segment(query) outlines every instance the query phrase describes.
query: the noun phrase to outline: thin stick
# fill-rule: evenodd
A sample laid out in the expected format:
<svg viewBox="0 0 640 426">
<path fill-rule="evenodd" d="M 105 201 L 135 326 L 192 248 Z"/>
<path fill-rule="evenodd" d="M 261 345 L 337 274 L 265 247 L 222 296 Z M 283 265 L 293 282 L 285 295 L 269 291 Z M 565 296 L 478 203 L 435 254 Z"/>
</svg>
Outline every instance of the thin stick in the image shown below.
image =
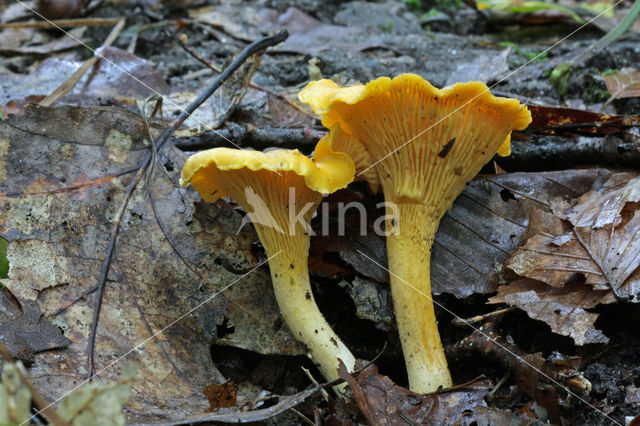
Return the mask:
<svg viewBox="0 0 640 426">
<path fill-rule="evenodd" d="M 4 23 L 0 24 L 0 29 L 11 29 L 34 28 L 42 29 L 64 27 L 69 28 L 83 26 L 106 26 L 115 24 L 122 18 L 83 18 L 81 19 L 65 19 L 46 21 L 32 21 L 12 23 Z"/>
<path fill-rule="evenodd" d="M 95 342 L 99 317 L 106 279 L 110 266 L 121 220 L 127 207 L 128 202 L 151 161 L 152 156 L 149 152 L 141 163 L 138 171 L 129 184 L 125 198 L 118 212 L 111 231 L 107 249 L 98 280 L 94 306 L 94 311 L 88 344 L 88 377 L 92 378 L 95 374 L 94 356 Z M 271 46 L 277 45 L 288 37 L 288 32 L 284 30 L 275 35 L 262 38 L 253 42 L 246 47 L 202 95 L 197 97 L 178 117 L 173 124 L 162 133 L 156 142 L 156 148 L 159 152 L 173 132 L 208 98 L 251 56 Z"/>
<path fill-rule="evenodd" d="M 467 319 L 463 319 L 455 318 L 451 321 L 452 324 L 458 326 L 467 326 L 468 324 L 480 322 L 488 319 L 495 316 L 501 315 L 508 312 L 512 311 L 516 309 L 515 307 L 510 307 L 498 310 L 484 314 L 478 315 Z"/>
<path fill-rule="evenodd" d="M 165 31 L 165 34 L 173 40 L 177 42 L 181 47 L 185 51 L 197 60 L 212 70 L 217 73 L 221 73 L 221 68 L 212 63 L 200 55 L 189 47 L 173 33 L 169 31 Z M 316 116 L 290 100 L 284 95 L 261 86 L 251 81 L 248 86 L 276 97 L 307 116 L 314 118 Z"/>
<path fill-rule="evenodd" d="M 79 69 L 75 71 L 71 76 L 38 104 L 42 106 L 49 106 L 72 90 L 80 80 L 85 73 L 98 61 L 98 56 L 94 56 L 86 60 Z M 102 47 L 107 47 L 113 44 L 124 27 L 125 21 L 123 17 L 116 24 L 102 45 Z"/>
</svg>

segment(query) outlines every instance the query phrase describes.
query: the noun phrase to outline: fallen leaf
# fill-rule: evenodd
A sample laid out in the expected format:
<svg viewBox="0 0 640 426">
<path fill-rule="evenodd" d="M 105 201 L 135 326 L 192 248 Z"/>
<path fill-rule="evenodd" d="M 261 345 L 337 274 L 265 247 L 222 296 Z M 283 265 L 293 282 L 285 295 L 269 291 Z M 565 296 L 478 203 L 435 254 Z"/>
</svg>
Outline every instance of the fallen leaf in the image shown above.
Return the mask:
<svg viewBox="0 0 640 426">
<path fill-rule="evenodd" d="M 477 426 L 491 426 L 498 425 L 521 426 L 535 425 L 540 424 L 538 420 L 530 419 L 526 419 L 504 410 L 479 405 L 475 409 L 474 413 Z"/>
<path fill-rule="evenodd" d="M 235 38 L 246 41 L 252 41 L 263 36 L 260 29 L 272 27 L 277 11 L 270 9 L 260 9 L 245 4 L 225 2 L 215 6 L 209 6 L 188 10 L 189 17 L 197 21 L 220 29 Z"/>
<path fill-rule="evenodd" d="M 205 101 L 202 106 L 192 113 L 182 126 L 175 133 L 175 137 L 187 137 L 201 134 L 202 132 L 217 129 L 233 114 L 247 92 L 253 76 L 261 61 L 262 54 L 256 54 L 250 58 L 216 91 L 215 95 Z M 174 113 L 185 109 L 197 95 L 187 92 L 175 92 L 169 98 L 169 103 Z M 204 83 L 205 88 L 210 83 Z"/>
<path fill-rule="evenodd" d="M 323 386 L 316 386 L 292 395 L 276 396 L 269 398 L 278 402 L 267 408 L 249 411 L 243 411 L 220 414 L 206 414 L 198 416 L 191 416 L 185 419 L 166 423 L 156 423 L 139 424 L 136 426 L 152 426 L 163 425 L 167 426 L 190 425 L 204 423 L 209 424 L 216 423 L 233 424 L 262 422 L 271 419 L 303 402 L 320 390 Z"/>
<path fill-rule="evenodd" d="M 477 381 L 461 389 L 447 392 L 423 395 L 412 392 L 395 384 L 387 377 L 379 374 L 376 365 L 371 365 L 359 373 L 355 378 L 348 373 L 342 362 L 338 370 L 341 377 L 351 386 L 355 400 L 370 425 L 395 425 L 412 424 L 431 425 L 454 424 L 470 425 L 474 423 L 474 411 L 478 407 L 487 405 L 483 398 L 493 386 L 492 382 L 488 380 Z"/>
<path fill-rule="evenodd" d="M 118 235 L 112 266 L 106 284 L 96 342 L 96 367 L 103 380 L 118 380 L 114 369 L 100 370 L 122 357 L 141 363 L 141 379 L 132 385 L 137 397 L 128 403 L 128 410 L 154 420 L 186 417 L 209 407 L 201 391 L 209 384 L 226 381 L 211 362 L 211 345 L 232 345 L 260 353 L 294 355 L 305 353 L 281 320 L 266 268 L 261 268 L 244 277 L 230 272 L 216 263 L 221 260 L 247 270 L 257 264 L 250 245 L 258 239 L 253 229 L 248 227 L 235 236 L 242 217 L 223 201 L 215 205 L 200 202 L 194 191 L 176 185 L 185 154 L 169 145 L 161 154 L 162 159 L 146 199 L 143 185 L 133 196 Z M 87 342 L 93 311 L 93 293 L 115 216 L 133 173 L 150 148 L 139 116 L 123 110 L 101 107 L 51 107 L 27 106 L 24 116 L 12 116 L 0 123 L 0 232 L 8 241 L 9 277 L 0 281 L 22 305 L 33 300 L 45 317 L 61 327 L 72 345 L 62 351 L 37 353 L 30 374 L 34 385 L 54 401 L 86 378 Z M 216 326 L 226 321 L 235 329 L 222 340 L 216 337 Z"/>
<path fill-rule="evenodd" d="M 47 320 L 41 317 L 42 314 L 35 303 L 28 301 L 23 304 L 22 309 L 22 313 L 19 317 L 11 319 L 10 321 L 0 323 L 0 341 L 7 349 L 13 358 L 30 363 L 34 361 L 34 354 L 40 352 L 53 349 L 64 349 L 70 345 L 71 341 L 63 335 L 60 329 Z"/>
<path fill-rule="evenodd" d="M 31 28 L 11 29 L 0 30 L 0 53 L 29 54 L 46 54 L 78 47 L 85 41 L 83 36 L 88 27 L 79 27 L 68 30 L 69 35 L 56 32 L 35 29 Z"/>
<path fill-rule="evenodd" d="M 630 385 L 626 387 L 625 403 L 630 404 L 640 404 L 640 388 L 637 387 L 633 385 Z"/>
<path fill-rule="evenodd" d="M 525 311 L 530 318 L 544 322 L 550 326 L 552 331 L 558 334 L 571 337 L 578 346 L 590 343 L 606 343 L 610 340 L 599 330 L 593 326 L 599 315 L 585 310 L 600 304 L 615 303 L 615 298 L 610 291 L 597 291 L 587 285 L 575 283 L 567 284 L 562 288 L 555 288 L 541 282 L 530 280 L 519 280 L 509 284 L 498 287 L 498 294 L 489 299 L 489 303 L 505 303 L 511 306 L 515 306 Z"/>
<path fill-rule="evenodd" d="M 567 201 L 583 194 L 592 188 L 593 183 L 609 176 L 611 172 L 600 169 L 534 173 L 517 173 L 478 177 L 470 182 L 441 221 L 432 250 L 431 269 L 432 291 L 435 296 L 446 292 L 462 299 L 476 293 L 484 294 L 495 292 L 503 264 L 518 247 L 527 227 L 530 213 L 533 208 L 540 208 L 546 211 L 571 206 Z M 388 282 L 388 273 L 369 259 L 386 266 L 386 242 L 377 230 L 374 223 L 384 215 L 384 210 L 376 208 L 376 199 L 364 199 L 366 216 L 355 209 L 350 209 L 330 223 L 328 234 L 323 232 L 312 238 L 310 260 L 312 269 L 320 273 L 329 272 L 350 280 L 350 272 L 344 269 L 345 262 L 362 276 L 384 283 Z M 333 223 L 342 221 L 345 225 L 345 232 L 339 233 Z M 362 236 L 360 219 L 364 216 L 368 231 Z M 326 255 L 338 252 L 340 259 Z"/>
<path fill-rule="evenodd" d="M 615 73 L 603 76 L 608 92 L 615 98 L 621 98 L 640 97 L 640 71 L 634 68 L 622 68 L 621 70 Z"/>
<path fill-rule="evenodd" d="M 562 417 L 563 411 L 571 406 L 571 400 L 564 397 L 564 388 L 561 392 L 555 385 L 566 386 L 574 392 L 583 395 L 588 395 L 592 388 L 591 384 L 577 369 L 580 362 L 580 357 L 567 357 L 556 352 L 552 353 L 547 361 L 540 353 L 528 353 L 516 346 L 510 338 L 506 338 L 496 331 L 495 325 L 492 321 L 488 321 L 469 336 L 447 347 L 447 355 L 458 358 L 463 357 L 474 357 L 481 356 L 486 359 L 496 362 L 503 366 L 504 370 L 512 373 L 520 390 L 533 398 L 547 410 L 546 414 L 553 424 L 563 424 Z M 513 399 L 513 395 L 507 399 Z"/>
<path fill-rule="evenodd" d="M 532 237 L 510 257 L 507 266 L 520 275 L 543 281 L 554 287 L 563 287 L 567 282 L 574 281 L 583 282 L 598 290 L 612 289 L 617 296 L 637 302 L 640 295 L 640 216 L 640 177 L 627 174 L 614 175 L 600 188 L 587 193 L 578 200 L 575 206 L 564 211 L 563 215 L 572 225 L 571 229 L 561 233 L 551 233 L 547 230 L 538 233 Z"/>
<path fill-rule="evenodd" d="M 503 264 L 519 245 L 528 224 L 529 214 L 534 207 L 549 211 L 559 206 L 568 206 L 566 201 L 587 192 L 594 182 L 609 174 L 606 170 L 590 169 L 592 170 L 533 173 L 516 173 L 477 178 L 470 182 L 441 221 L 432 250 L 431 271 L 433 294 L 449 293 L 459 298 L 464 298 L 476 293 L 490 293 L 495 291 Z"/>
<path fill-rule="evenodd" d="M 355 1 L 345 2 L 340 5 L 340 9 L 333 18 L 334 23 L 348 27 L 358 27 L 363 28 L 372 33 L 383 33 L 403 35 L 414 34 L 419 34 L 423 31 L 419 20 L 416 14 L 408 10 L 408 3 L 389 0 L 381 2 Z"/>
<path fill-rule="evenodd" d="M 289 7 L 277 20 L 277 25 L 288 30 L 290 35 L 286 41 L 271 50 L 275 51 L 314 55 L 327 50 L 335 50 L 342 51 L 349 56 L 364 50 L 387 45 L 379 35 L 379 31 L 374 33 L 358 27 L 327 24 L 322 22 L 294 7 Z"/>
<path fill-rule="evenodd" d="M 552 135 L 569 135 L 578 134 L 590 136 L 602 136 L 611 135 L 624 136 L 624 132 L 631 127 L 636 127 L 640 125 L 640 116 L 636 115 L 628 116 L 624 116 L 604 114 L 583 110 L 559 107 L 528 105 L 527 107 L 531 112 L 532 118 L 532 122 L 523 133 L 545 134 Z"/>
<path fill-rule="evenodd" d="M 447 86 L 460 82 L 481 81 L 486 83 L 494 79 L 505 72 L 509 71 L 509 66 L 507 62 L 507 57 L 512 48 L 507 48 L 495 56 L 481 55 L 477 57 L 472 61 L 468 63 L 460 65 L 456 71 L 449 76 L 446 83 Z"/>
<path fill-rule="evenodd" d="M 100 61 L 85 74 L 70 93 L 58 100 L 57 104 L 71 104 L 75 106 L 94 105 L 98 103 L 126 104 L 131 103 L 133 99 L 144 99 L 156 91 L 162 94 L 168 93 L 169 89 L 162 76 L 151 62 L 114 47 L 98 48 L 97 53 L 105 59 Z M 51 93 L 81 66 L 81 62 L 67 60 L 51 57 L 45 60 L 34 72 L 27 75 L 19 74 L 9 74 L 0 81 L 0 106 L 11 103 L 13 112 L 23 113 L 24 104 L 33 101 L 33 96 L 45 96 Z M 127 75 L 121 71 L 126 69 Z M 131 75 L 137 80 L 131 79 Z"/>
</svg>

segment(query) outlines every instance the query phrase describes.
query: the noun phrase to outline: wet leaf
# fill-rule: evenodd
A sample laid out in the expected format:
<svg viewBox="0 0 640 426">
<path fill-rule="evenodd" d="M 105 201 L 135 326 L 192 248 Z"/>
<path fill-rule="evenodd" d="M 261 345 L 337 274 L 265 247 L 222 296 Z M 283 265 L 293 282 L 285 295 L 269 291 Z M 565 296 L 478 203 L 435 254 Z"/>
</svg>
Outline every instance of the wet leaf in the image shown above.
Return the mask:
<svg viewBox="0 0 640 426">
<path fill-rule="evenodd" d="M 601 188 L 591 191 L 580 198 L 574 207 L 565 210 L 563 214 L 573 227 L 565 232 L 550 233 L 546 231 L 538 232 L 513 254 L 507 265 L 520 275 L 539 280 L 559 288 L 571 281 L 583 282 L 599 290 L 612 289 L 617 296 L 636 302 L 640 299 L 640 231 L 640 177 L 624 173 L 611 177 Z"/>
<path fill-rule="evenodd" d="M 96 366 L 103 380 L 117 380 L 114 369 L 100 370 L 124 356 L 141 364 L 141 379 L 132 385 L 137 397 L 127 404 L 131 412 L 144 414 L 149 419 L 182 417 L 207 408 L 208 404 L 201 391 L 209 384 L 225 382 L 211 361 L 211 344 L 225 344 L 267 354 L 299 354 L 304 352 L 281 321 L 266 268 L 261 268 L 244 277 L 226 270 L 217 262 L 235 265 L 240 269 L 249 269 L 257 263 L 250 246 L 258 238 L 251 227 L 235 235 L 242 217 L 224 202 L 214 205 L 200 202 L 196 192 L 176 186 L 185 154 L 169 146 L 161 155 L 161 164 L 147 199 L 137 190 L 121 223 L 112 266 L 107 280 L 97 336 Z M 9 278 L 0 281 L 22 305 L 32 300 L 48 320 L 61 327 L 72 345 L 57 353 L 36 353 L 32 381 L 53 401 L 86 378 L 87 343 L 93 310 L 92 290 L 96 283 L 115 216 L 133 172 L 149 148 L 139 115 L 112 108 L 41 107 L 27 106 L 24 116 L 14 116 L 0 123 L 0 233 L 9 240 L 8 253 L 10 264 Z M 216 326 L 226 321 L 235 331 L 222 339 L 216 339 Z"/>
<path fill-rule="evenodd" d="M 25 302 L 22 307 L 22 313 L 18 318 L 13 318 L 9 321 L 0 323 L 0 341 L 7 349 L 13 358 L 23 361 L 33 362 L 35 353 L 53 349 L 64 349 L 70 345 L 71 341 L 63 335 L 61 330 L 46 319 L 41 318 L 41 313 L 37 305 L 32 302 Z"/>
<path fill-rule="evenodd" d="M 387 377 L 379 374 L 376 366 L 372 364 L 353 378 L 342 364 L 339 370 L 340 377 L 347 381 L 352 389 L 354 397 L 359 407 L 369 424 L 376 425 L 416 424 L 427 425 L 455 424 L 468 425 L 474 424 L 474 412 L 477 407 L 486 406 L 484 397 L 493 386 L 492 382 L 488 380 L 477 381 L 470 385 L 459 390 L 427 395 L 417 394 L 395 384 Z"/>
<path fill-rule="evenodd" d="M 640 71 L 634 68 L 623 68 L 618 72 L 603 76 L 607 89 L 612 96 L 616 98 L 621 98 L 640 97 Z"/>
<path fill-rule="evenodd" d="M 630 127 L 637 127 L 640 123 L 640 116 L 636 115 L 628 116 L 623 116 L 604 114 L 583 110 L 559 107 L 528 105 L 532 115 L 532 122 L 524 133 L 530 133 L 556 135 L 569 135 L 578 134 L 590 136 L 599 136 L 614 135 L 623 136 L 626 129 Z"/>
</svg>

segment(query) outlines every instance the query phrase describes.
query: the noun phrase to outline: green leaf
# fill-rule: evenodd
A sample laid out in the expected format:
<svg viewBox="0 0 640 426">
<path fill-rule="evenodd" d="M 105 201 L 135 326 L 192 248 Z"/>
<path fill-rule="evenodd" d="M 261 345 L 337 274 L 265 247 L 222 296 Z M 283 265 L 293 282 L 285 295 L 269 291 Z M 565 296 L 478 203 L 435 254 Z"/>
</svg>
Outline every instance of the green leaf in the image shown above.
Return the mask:
<svg viewBox="0 0 640 426">
<path fill-rule="evenodd" d="M 9 264 L 6 254 L 6 250 L 8 243 L 8 241 L 0 237 L 0 279 L 4 278 L 8 278 Z"/>
</svg>

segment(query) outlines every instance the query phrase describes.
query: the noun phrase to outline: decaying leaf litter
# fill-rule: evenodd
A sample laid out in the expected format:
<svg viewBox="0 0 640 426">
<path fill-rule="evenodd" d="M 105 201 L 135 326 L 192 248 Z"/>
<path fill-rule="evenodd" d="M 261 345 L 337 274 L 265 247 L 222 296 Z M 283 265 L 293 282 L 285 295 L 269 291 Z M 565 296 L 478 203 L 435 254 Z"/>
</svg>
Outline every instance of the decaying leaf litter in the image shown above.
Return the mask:
<svg viewBox="0 0 640 426">
<path fill-rule="evenodd" d="M 589 27 L 583 40 L 563 43 L 547 53 L 548 59 L 532 63 L 497 86 L 497 91 L 524 96 L 523 102 L 546 109 L 538 127 L 514 136 L 513 156 L 497 161 L 505 174 L 483 175 L 472 182 L 444 218 L 434 244 L 432 270 L 436 300 L 463 318 L 495 310 L 486 299 L 523 309 L 509 312 L 493 327 L 525 354 L 538 352 L 549 362 L 553 351 L 583 357 L 581 370 L 592 386 L 591 395 L 579 395 L 616 421 L 638 414 L 637 383 L 637 305 L 621 300 L 638 294 L 631 245 L 626 256 L 628 273 L 599 270 L 606 279 L 588 281 L 584 270 L 532 276 L 510 264 L 524 252 L 538 253 L 525 261 L 544 260 L 538 241 L 546 237 L 545 252 L 575 255 L 601 269 L 616 254 L 605 249 L 612 242 L 632 242 L 637 200 L 614 195 L 634 179 L 633 166 L 638 153 L 637 98 L 619 96 L 599 111 L 615 93 L 606 93 L 605 72 L 632 66 L 638 54 L 635 32 L 598 54 L 571 77 L 565 97 L 560 99 L 542 73 L 600 36 Z M 3 56 L 2 109 L 2 215 L 0 233 L 10 242 L 7 248 L 11 269 L 2 289 L 2 323 L 11 337 L 2 343 L 28 364 L 29 382 L 51 402 L 86 378 L 86 349 L 94 303 L 90 291 L 96 284 L 112 225 L 137 165 L 151 149 L 137 102 L 149 95 L 102 62 L 51 108 L 32 105 L 51 93 L 89 54 L 81 49 L 57 51 L 65 39 L 61 33 L 36 30 L 46 57 Z M 245 86 L 242 77 L 199 109 L 180 135 L 195 139 L 222 116 L 230 114 L 220 130 L 228 136 L 233 126 L 298 131 L 302 152 L 314 149 L 308 140 L 315 122 L 295 105 L 295 94 L 312 78 L 331 77 L 341 84 L 364 82 L 381 75 L 417 72 L 439 87 L 470 70 L 492 82 L 523 64 L 525 53 L 540 52 L 566 33 L 549 31 L 551 21 L 564 19 L 558 11 L 531 12 L 553 37 L 536 35 L 505 53 L 504 38 L 491 10 L 482 15 L 467 7 L 441 11 L 448 19 L 433 19 L 412 11 L 402 2 L 371 3 L 353 2 L 340 6 L 317 3 L 225 3 L 214 7 L 189 2 L 173 10 L 160 4 L 145 17 L 126 16 L 128 9 L 102 5 L 98 16 L 127 17 L 127 27 L 107 55 L 167 98 L 150 126 L 154 139 L 215 76 L 159 31 L 167 29 L 186 36 L 186 44 L 221 67 L 248 42 L 276 28 L 288 28 L 289 40 L 265 54 L 259 67 L 242 71 L 267 91 Z M 232 204 L 204 205 L 193 192 L 175 186 L 186 153 L 167 144 L 147 195 L 142 184 L 135 193 L 123 218 L 105 288 L 95 349 L 97 367 L 105 366 L 265 260 L 251 225 L 235 235 L 243 217 Z M 236 410 L 260 409 L 273 404 L 281 408 L 252 417 L 262 422 L 279 412 L 276 422 L 299 422 L 302 418 L 264 392 L 294 394 L 311 384 L 298 366 L 314 367 L 301 356 L 304 351 L 279 319 L 266 268 L 261 267 L 127 356 L 141 366 L 126 408 L 129 422 L 175 420 L 202 413 L 212 402 L 202 393 L 208 385 L 231 380 L 239 384 Z M 312 240 L 311 261 L 319 304 L 327 318 L 360 358 L 372 360 L 388 340 L 389 344 L 375 364 L 391 384 L 406 385 L 385 274 L 358 253 L 385 263 L 384 239 L 358 236 L 357 216 L 352 218 L 345 238 L 336 235 Z M 528 392 L 522 379 L 502 378 L 514 365 L 463 356 L 450 363 L 455 383 L 471 382 L 483 373 L 500 387 L 487 389 L 481 403 L 469 402 L 477 422 L 535 422 L 535 417 L 555 418 L 536 407 L 560 407 L 560 419 L 600 425 L 604 417 L 567 394 Z M 356 404 L 325 405 L 319 392 L 286 400 L 309 418 L 343 422 L 357 414 Z M 452 346 L 474 330 L 449 326 L 449 313 L 437 310 L 443 340 Z M 329 198 L 327 203 L 361 199 L 375 213 L 378 200 L 358 186 Z M 386 398 L 360 387 L 376 406 L 397 407 L 409 396 L 391 386 Z M 110 29 L 89 25 L 82 35 L 100 46 Z M 471 385 L 450 395 L 472 400 L 482 386 Z M 582 211 L 611 219 L 596 225 L 578 220 Z M 119 366 L 102 372 L 97 380 L 112 384 L 119 376 Z M 68 65 L 68 74 L 51 78 L 56 65 L 44 63 L 58 59 Z M 15 49 L 4 40 L 16 41 L 5 29 L 0 39 L 4 53 Z M 401 410 L 402 421 L 417 422 L 420 413 Z M 433 423 L 458 421 L 446 413 L 437 413 Z M 481 22 L 475 35 L 463 30 L 469 22 Z M 181 20 L 161 22 L 177 11 Z M 3 9 L 3 23 L 16 14 Z M 602 211 L 615 198 L 617 207 Z M 572 108 L 549 113 L 550 107 Z M 506 17 L 515 23 L 524 15 Z M 542 389 L 554 386 L 542 379 Z M 615 167 L 632 167 L 625 174 Z"/>
</svg>

